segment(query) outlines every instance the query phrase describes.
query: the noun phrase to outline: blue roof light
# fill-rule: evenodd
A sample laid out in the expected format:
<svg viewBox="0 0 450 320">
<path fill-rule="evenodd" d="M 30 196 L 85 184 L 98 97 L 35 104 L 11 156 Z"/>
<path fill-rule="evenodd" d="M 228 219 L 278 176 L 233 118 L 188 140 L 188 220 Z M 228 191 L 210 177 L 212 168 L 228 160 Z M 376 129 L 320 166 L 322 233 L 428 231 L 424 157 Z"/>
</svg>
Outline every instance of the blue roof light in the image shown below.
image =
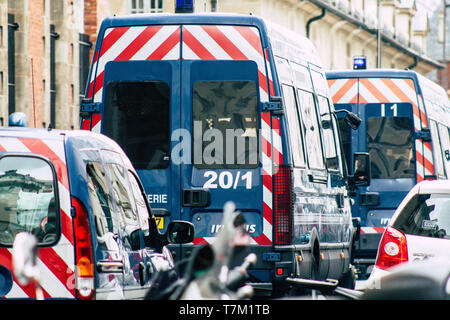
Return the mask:
<svg viewBox="0 0 450 320">
<path fill-rule="evenodd" d="M 193 13 L 194 11 L 194 0 L 176 0 L 175 13 Z"/>
<path fill-rule="evenodd" d="M 366 61 L 366 57 L 364 56 L 358 56 L 353 58 L 353 68 L 354 70 L 365 69 L 367 68 Z"/>
<path fill-rule="evenodd" d="M 10 127 L 26 127 L 27 125 L 27 118 L 24 112 L 14 112 L 9 115 L 9 119 L 8 124 Z"/>
</svg>

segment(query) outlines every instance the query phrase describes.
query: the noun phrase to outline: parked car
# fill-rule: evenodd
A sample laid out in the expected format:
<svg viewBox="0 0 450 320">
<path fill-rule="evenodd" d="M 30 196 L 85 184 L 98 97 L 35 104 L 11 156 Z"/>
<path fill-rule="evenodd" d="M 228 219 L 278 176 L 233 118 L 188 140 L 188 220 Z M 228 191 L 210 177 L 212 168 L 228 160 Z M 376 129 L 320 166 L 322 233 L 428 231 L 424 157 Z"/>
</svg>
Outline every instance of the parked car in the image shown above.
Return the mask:
<svg viewBox="0 0 450 320">
<path fill-rule="evenodd" d="M 417 184 L 405 197 L 393 215 L 384 232 L 379 245 L 375 266 L 367 283 L 368 287 L 376 286 L 380 277 L 390 272 L 391 267 L 404 263 L 412 263 L 430 258 L 450 259 L 450 180 L 435 180 L 433 181 L 423 181 Z"/>
<path fill-rule="evenodd" d="M 86 131 L 67 131 L 21 128 L 1 128 L 0 133 L 0 288 L 1 296 L 7 298 L 35 298 L 37 293 L 33 286 L 21 284 L 18 278 L 14 277 L 12 247 L 17 234 L 24 232 L 32 233 L 37 240 L 39 280 L 43 298 L 72 299 L 128 299 L 143 298 L 149 288 L 152 278 L 158 271 L 173 268 L 173 259 L 165 246 L 170 242 L 175 243 L 192 242 L 194 233 L 193 225 L 187 222 L 173 221 L 164 235 L 159 232 L 140 181 L 131 163 L 117 143 L 103 135 Z"/>
</svg>

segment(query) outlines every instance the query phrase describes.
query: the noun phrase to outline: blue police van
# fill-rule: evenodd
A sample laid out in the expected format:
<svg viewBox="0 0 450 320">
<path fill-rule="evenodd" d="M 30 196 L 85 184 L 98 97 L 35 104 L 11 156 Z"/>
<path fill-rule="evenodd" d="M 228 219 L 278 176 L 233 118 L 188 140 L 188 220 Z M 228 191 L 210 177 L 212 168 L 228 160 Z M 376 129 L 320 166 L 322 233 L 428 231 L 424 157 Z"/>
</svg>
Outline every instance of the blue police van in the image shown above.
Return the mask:
<svg viewBox="0 0 450 320">
<path fill-rule="evenodd" d="M 225 203 L 231 199 L 246 219 L 246 227 L 252 238 L 250 249 L 258 255 L 258 262 L 250 271 L 250 281 L 259 292 L 271 293 L 287 290 L 290 286 L 285 279 L 340 279 L 349 274 L 352 244 L 357 235 L 353 226 L 348 191 L 349 182 L 352 186 L 368 184 L 367 154 L 359 154 L 354 157 L 360 164 L 354 178 L 348 176 L 336 120 L 323 69 L 313 46 L 309 40 L 281 27 L 252 15 L 220 14 L 146 14 L 105 18 L 100 28 L 84 102 L 81 108 L 82 128 L 103 133 L 117 141 L 129 156 L 144 186 L 149 201 L 162 229 L 172 220 L 187 220 L 195 225 L 195 238 L 192 244 L 170 247 L 177 260 L 189 255 L 195 245 L 210 243 L 221 228 L 222 210 Z"/>
<path fill-rule="evenodd" d="M 450 178 L 450 103 L 446 92 L 442 87 L 414 71 L 389 69 L 374 69 L 372 70 L 338 70 L 326 72 L 331 95 L 336 109 L 351 111 L 359 116 L 363 121 L 358 131 L 353 131 L 346 125 L 344 120 L 339 120 L 342 139 L 347 161 L 351 161 L 353 152 L 368 152 L 371 160 L 371 186 L 356 189 L 352 215 L 361 219 L 361 233 L 355 256 L 355 264 L 359 270 L 362 278 L 368 276 L 374 263 L 380 239 L 392 215 L 402 200 L 414 185 L 423 180 Z"/>
</svg>

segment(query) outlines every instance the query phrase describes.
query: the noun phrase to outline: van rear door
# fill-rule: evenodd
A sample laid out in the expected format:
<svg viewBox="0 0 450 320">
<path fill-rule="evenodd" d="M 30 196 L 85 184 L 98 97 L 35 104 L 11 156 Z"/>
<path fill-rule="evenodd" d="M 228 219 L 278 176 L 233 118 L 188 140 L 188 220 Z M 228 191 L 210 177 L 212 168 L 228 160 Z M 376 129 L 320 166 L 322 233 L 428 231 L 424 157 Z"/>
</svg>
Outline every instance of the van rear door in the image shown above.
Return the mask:
<svg viewBox="0 0 450 320">
<path fill-rule="evenodd" d="M 104 78 L 104 107 L 101 132 L 118 142 L 130 159 L 141 179 L 153 211 L 160 221 L 159 227 L 163 229 L 167 225 L 170 218 L 179 220 L 180 194 L 180 169 L 178 164 L 171 160 L 170 151 L 174 144 L 171 140 L 172 128 L 180 128 L 180 60 L 160 61 L 114 61 L 106 63 Z"/>
<path fill-rule="evenodd" d="M 263 228 L 262 209 L 262 191 L 260 163 L 258 154 L 260 119 L 258 68 L 254 61 L 219 61 L 187 60 L 182 62 L 178 61 L 114 61 L 106 63 L 104 78 L 104 107 L 101 131 L 118 142 L 129 157 L 141 178 L 154 214 L 160 218 L 162 229 L 171 220 L 181 219 L 194 222 L 196 228 L 196 242 L 206 241 L 220 231 L 223 205 L 228 200 L 234 200 L 246 219 L 249 232 L 255 237 L 261 237 Z"/>
<path fill-rule="evenodd" d="M 260 147 L 260 114 L 258 72 L 258 65 L 253 61 L 245 61 L 221 60 L 217 61 L 199 60 L 185 60 L 182 64 L 182 80 L 181 127 L 188 133 L 192 134 L 192 157 L 184 157 L 181 166 L 181 219 L 194 222 L 196 232 L 195 243 L 208 242 L 221 229 L 223 205 L 229 200 L 233 200 L 238 208 L 244 215 L 249 233 L 260 244 L 270 244 L 263 233 L 264 221 L 263 217 L 262 182 L 260 160 L 258 151 Z"/>
</svg>

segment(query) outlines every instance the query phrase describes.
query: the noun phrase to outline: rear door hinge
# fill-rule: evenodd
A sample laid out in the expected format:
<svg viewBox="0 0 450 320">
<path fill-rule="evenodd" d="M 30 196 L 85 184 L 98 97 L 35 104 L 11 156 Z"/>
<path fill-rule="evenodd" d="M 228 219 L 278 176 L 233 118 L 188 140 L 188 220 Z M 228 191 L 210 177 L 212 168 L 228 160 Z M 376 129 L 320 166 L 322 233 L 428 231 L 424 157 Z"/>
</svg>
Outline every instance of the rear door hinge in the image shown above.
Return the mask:
<svg viewBox="0 0 450 320">
<path fill-rule="evenodd" d="M 424 141 L 422 142 L 431 142 L 431 133 L 429 129 L 427 128 L 423 128 L 422 130 L 418 131 L 415 132 L 415 139 L 420 139 Z"/>
<path fill-rule="evenodd" d="M 101 111 L 101 103 L 99 102 L 84 102 L 86 103 L 82 103 L 80 107 L 80 116 L 82 117 L 86 117 L 93 113 L 100 113 Z"/>
<path fill-rule="evenodd" d="M 262 105 L 262 112 L 272 112 L 276 114 L 283 114 L 284 112 L 283 113 L 282 103 L 278 101 L 269 101 L 267 102 L 263 102 Z"/>
</svg>

